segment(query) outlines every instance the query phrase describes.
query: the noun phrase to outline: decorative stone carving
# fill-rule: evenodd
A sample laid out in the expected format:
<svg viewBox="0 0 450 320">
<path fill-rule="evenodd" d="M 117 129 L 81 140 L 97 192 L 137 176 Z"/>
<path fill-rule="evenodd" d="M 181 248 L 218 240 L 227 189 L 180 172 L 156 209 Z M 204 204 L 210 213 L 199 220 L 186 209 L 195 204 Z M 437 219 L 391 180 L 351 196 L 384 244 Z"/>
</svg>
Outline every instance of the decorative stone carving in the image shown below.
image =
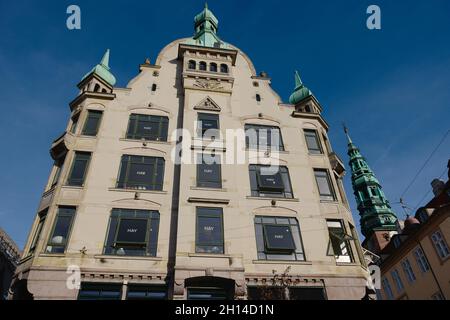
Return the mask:
<svg viewBox="0 0 450 320">
<path fill-rule="evenodd" d="M 215 80 L 197 79 L 194 84 L 194 86 L 199 88 L 211 90 L 223 89 L 223 86 L 220 81 Z"/>
<path fill-rule="evenodd" d="M 215 111 L 220 112 L 221 110 L 217 103 L 215 103 L 208 95 L 206 98 L 202 100 L 196 105 L 194 107 L 195 110 L 200 110 Z"/>
</svg>

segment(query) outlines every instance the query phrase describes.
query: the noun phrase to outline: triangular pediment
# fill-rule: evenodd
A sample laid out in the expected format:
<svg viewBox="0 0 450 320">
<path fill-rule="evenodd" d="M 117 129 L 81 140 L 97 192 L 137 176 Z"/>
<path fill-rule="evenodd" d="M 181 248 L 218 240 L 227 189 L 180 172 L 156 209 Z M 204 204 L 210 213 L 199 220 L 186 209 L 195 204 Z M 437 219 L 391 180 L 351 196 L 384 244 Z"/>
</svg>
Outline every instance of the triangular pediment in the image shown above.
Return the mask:
<svg viewBox="0 0 450 320">
<path fill-rule="evenodd" d="M 216 102 L 208 96 L 202 100 L 196 105 L 194 107 L 195 110 L 200 110 L 213 111 L 220 112 L 221 110 L 221 109 Z"/>
</svg>

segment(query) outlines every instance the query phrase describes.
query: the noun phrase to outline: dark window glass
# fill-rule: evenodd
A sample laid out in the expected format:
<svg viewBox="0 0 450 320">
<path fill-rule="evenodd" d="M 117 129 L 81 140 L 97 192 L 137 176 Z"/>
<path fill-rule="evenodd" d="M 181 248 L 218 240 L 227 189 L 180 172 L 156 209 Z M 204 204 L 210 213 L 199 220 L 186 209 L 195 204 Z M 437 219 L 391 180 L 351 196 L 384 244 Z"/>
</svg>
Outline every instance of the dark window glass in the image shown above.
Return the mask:
<svg viewBox="0 0 450 320">
<path fill-rule="evenodd" d="M 72 118 L 72 124 L 70 130 L 71 133 L 75 134 L 76 132 L 78 122 L 79 118 L 79 114 L 78 114 Z"/>
<path fill-rule="evenodd" d="M 326 300 L 325 290 L 322 288 L 289 288 L 289 296 L 290 300 Z"/>
<path fill-rule="evenodd" d="M 150 286 L 144 285 L 128 285 L 127 296 L 126 300 L 163 300 L 167 299 L 167 289 L 162 286 L 148 285 Z"/>
<path fill-rule="evenodd" d="M 220 156 L 216 155 L 213 156 L 205 154 L 200 154 L 199 157 L 197 167 L 197 187 L 214 188 L 221 188 L 222 186 Z"/>
<path fill-rule="evenodd" d="M 317 133 L 315 130 L 304 130 L 304 132 L 308 149 L 309 153 L 314 154 L 321 154 L 323 153 L 319 140 Z"/>
<path fill-rule="evenodd" d="M 292 189 L 288 170 L 285 166 L 275 167 L 277 166 L 254 165 L 249 165 L 249 171 L 251 190 L 251 195 L 259 197 L 272 197 L 293 198 Z"/>
<path fill-rule="evenodd" d="M 188 63 L 188 69 L 196 70 L 194 69 L 196 69 L 196 62 L 192 60 L 191 59 Z"/>
<path fill-rule="evenodd" d="M 68 238 L 72 224 L 73 219 L 76 211 L 76 207 L 59 207 L 54 226 L 46 248 L 46 253 L 64 253 L 67 245 Z"/>
<path fill-rule="evenodd" d="M 350 240 L 353 239 L 351 236 L 347 235 L 341 220 L 327 220 L 327 223 L 329 234 L 330 239 L 328 251 L 328 255 L 334 255 L 337 262 L 350 263 L 354 261 L 353 256 L 351 251 Z"/>
<path fill-rule="evenodd" d="M 208 138 L 219 138 L 219 115 L 216 114 L 198 113 L 198 132 L 201 137 Z"/>
<path fill-rule="evenodd" d="M 168 129 L 168 117 L 134 114 L 133 113 L 130 117 L 127 133 L 127 139 L 141 139 L 161 141 L 167 141 Z"/>
<path fill-rule="evenodd" d="M 281 135 L 280 129 L 278 127 L 261 125 L 245 124 L 246 143 L 246 147 L 252 149 L 260 149 L 264 150 L 268 149 L 284 151 L 283 141 Z"/>
<path fill-rule="evenodd" d="M 261 102 L 261 96 L 258 94 L 256 94 L 256 100 L 257 102 Z"/>
<path fill-rule="evenodd" d="M 248 299 L 251 300 L 284 300 L 286 299 L 285 295 L 284 288 L 280 287 L 264 286 L 252 286 L 254 287 L 249 287 L 247 288 L 248 294 Z"/>
<path fill-rule="evenodd" d="M 228 66 L 225 64 L 221 64 L 220 67 L 220 72 L 223 73 L 228 73 Z"/>
<path fill-rule="evenodd" d="M 331 179 L 327 170 L 315 169 L 314 171 L 317 184 L 321 200 L 333 201 L 336 200 L 334 190 L 332 186 Z"/>
<path fill-rule="evenodd" d="M 124 209 L 113 209 L 110 219 L 108 234 L 105 245 L 104 253 L 108 255 L 146 256 L 156 256 L 157 250 L 159 223 L 159 211 Z"/>
<path fill-rule="evenodd" d="M 41 235 L 42 231 L 47 215 L 48 210 L 46 210 L 38 214 L 39 219 L 32 241 L 30 245 L 29 253 L 30 255 L 34 253 L 39 240 Z"/>
<path fill-rule="evenodd" d="M 56 160 L 54 164 L 55 168 L 55 172 L 54 173 L 52 182 L 51 187 L 55 186 L 59 181 L 59 180 L 63 166 L 65 159 L 65 154 L 64 156 Z"/>
<path fill-rule="evenodd" d="M 263 232 L 264 232 L 265 244 L 267 250 L 274 252 L 291 252 L 295 250 L 295 245 L 291 233 L 289 225 L 264 225 Z"/>
<path fill-rule="evenodd" d="M 68 180 L 68 185 L 73 186 L 82 186 L 84 183 L 87 170 L 90 160 L 91 155 L 90 153 L 82 152 L 75 152 L 75 154 L 70 174 Z"/>
<path fill-rule="evenodd" d="M 257 216 L 254 220 L 255 222 L 255 231 L 258 259 L 263 260 L 305 260 L 305 259 L 298 221 L 294 218 L 282 217 Z"/>
<path fill-rule="evenodd" d="M 88 114 L 82 133 L 83 135 L 92 136 L 96 136 L 98 131 L 99 126 L 102 116 L 102 112 L 100 111 L 88 110 Z"/>
<path fill-rule="evenodd" d="M 211 63 L 210 66 L 210 71 L 213 72 L 217 72 L 217 64 L 215 63 Z"/>
<path fill-rule="evenodd" d="M 229 299 L 228 295 L 226 290 L 221 288 L 188 288 L 187 293 L 187 299 L 190 300 L 225 300 Z"/>
<path fill-rule="evenodd" d="M 125 189 L 152 190 L 162 190 L 163 185 L 165 161 L 164 158 L 156 157 L 135 156 L 129 155 L 122 156 L 121 165 L 117 187 Z"/>
<path fill-rule="evenodd" d="M 157 85 L 156 84 L 152 84 L 152 86 L 151 91 L 154 92 L 156 91 L 157 87 Z"/>
<path fill-rule="evenodd" d="M 207 66 L 206 62 L 202 61 L 199 63 L 199 70 L 206 71 L 207 67 Z"/>
<path fill-rule="evenodd" d="M 78 297 L 78 300 L 121 300 L 121 296 L 122 284 L 95 283 L 81 283 L 81 286 Z"/>
<path fill-rule="evenodd" d="M 223 224 L 223 216 L 221 208 L 215 208 L 197 207 L 196 250 L 197 253 L 215 253 L 220 254 L 224 253 Z"/>
</svg>

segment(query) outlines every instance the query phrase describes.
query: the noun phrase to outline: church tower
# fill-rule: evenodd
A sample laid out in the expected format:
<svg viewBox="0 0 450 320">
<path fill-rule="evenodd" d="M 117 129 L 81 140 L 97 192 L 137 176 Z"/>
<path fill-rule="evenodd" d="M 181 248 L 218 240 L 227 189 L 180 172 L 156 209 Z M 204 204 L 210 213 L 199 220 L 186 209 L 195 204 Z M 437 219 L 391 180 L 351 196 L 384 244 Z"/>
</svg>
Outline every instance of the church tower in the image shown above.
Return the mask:
<svg viewBox="0 0 450 320">
<path fill-rule="evenodd" d="M 348 142 L 348 156 L 350 157 L 349 164 L 352 174 L 351 179 L 358 210 L 361 217 L 360 221 L 362 234 L 366 237 L 363 246 L 376 253 L 382 250 L 389 241 L 391 236 L 397 231 L 397 219 L 396 215 L 392 210 L 379 182 L 374 173 L 370 168 L 367 162 L 349 136 L 348 129 L 344 127 Z"/>
</svg>

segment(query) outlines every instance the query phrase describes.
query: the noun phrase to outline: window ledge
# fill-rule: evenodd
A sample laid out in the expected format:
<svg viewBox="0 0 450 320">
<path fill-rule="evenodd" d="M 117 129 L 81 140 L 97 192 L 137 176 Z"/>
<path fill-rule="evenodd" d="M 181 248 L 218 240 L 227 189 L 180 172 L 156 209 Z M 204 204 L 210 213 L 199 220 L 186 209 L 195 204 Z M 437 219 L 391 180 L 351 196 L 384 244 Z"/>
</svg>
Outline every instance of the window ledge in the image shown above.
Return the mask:
<svg viewBox="0 0 450 320">
<path fill-rule="evenodd" d="M 142 193 L 159 194 L 165 194 L 169 193 L 167 191 L 149 190 L 130 189 L 114 188 L 109 188 L 108 191 L 126 192 L 138 193 Z"/>
<path fill-rule="evenodd" d="M 63 185 L 62 187 L 66 189 L 82 190 L 84 187 L 82 186 L 77 186 Z"/>
<path fill-rule="evenodd" d="M 325 154 L 323 153 L 318 154 L 312 153 L 308 153 L 309 156 L 317 156 L 322 157 L 320 156 L 325 156 Z"/>
<path fill-rule="evenodd" d="M 187 200 L 188 202 L 193 203 L 206 203 L 221 204 L 228 205 L 230 201 L 229 199 L 221 199 L 207 198 L 189 197 Z"/>
<path fill-rule="evenodd" d="M 223 192 L 227 192 L 227 189 L 225 188 L 215 188 L 199 187 L 191 186 L 190 188 L 191 190 L 208 191 L 214 191 Z"/>
<path fill-rule="evenodd" d="M 265 152 L 270 151 L 270 154 L 276 153 L 285 154 L 289 154 L 290 152 L 286 150 L 278 150 L 264 149 L 246 148 L 245 151 L 250 152 L 254 152 L 267 153 Z"/>
<path fill-rule="evenodd" d="M 253 260 L 252 263 L 255 264 L 284 264 L 303 265 L 312 265 L 312 262 L 310 261 L 289 260 L 288 260 Z"/>
<path fill-rule="evenodd" d="M 224 258 L 228 259 L 232 258 L 232 256 L 227 254 L 217 254 L 199 253 L 188 253 L 188 256 L 191 257 L 209 258 Z"/>
<path fill-rule="evenodd" d="M 160 144 L 171 145 L 172 143 L 168 141 L 149 140 L 135 139 L 124 138 L 120 138 L 119 141 L 124 141 L 140 143 L 151 143 Z"/>
<path fill-rule="evenodd" d="M 105 259 L 118 260 L 138 260 L 157 261 L 161 261 L 164 259 L 161 257 L 141 256 L 126 256 L 108 255 L 94 255 L 94 258 L 97 259 L 102 259 L 107 260 Z"/>
<path fill-rule="evenodd" d="M 320 203 L 333 204 L 339 204 L 339 201 L 335 200 L 320 200 Z"/>
<path fill-rule="evenodd" d="M 53 257 L 51 258 L 55 257 L 60 258 L 66 257 L 66 255 L 62 253 L 54 253 L 56 254 L 48 253 L 42 253 L 37 256 L 42 257 Z"/>
<path fill-rule="evenodd" d="M 279 201 L 285 201 L 297 202 L 301 201 L 297 198 L 286 198 L 268 197 L 263 197 L 247 196 L 246 199 L 253 200 L 267 200 L 272 201 L 270 200 Z"/>
<path fill-rule="evenodd" d="M 336 265 L 339 266 L 359 266 L 359 264 L 354 262 L 336 262 Z"/>
</svg>

